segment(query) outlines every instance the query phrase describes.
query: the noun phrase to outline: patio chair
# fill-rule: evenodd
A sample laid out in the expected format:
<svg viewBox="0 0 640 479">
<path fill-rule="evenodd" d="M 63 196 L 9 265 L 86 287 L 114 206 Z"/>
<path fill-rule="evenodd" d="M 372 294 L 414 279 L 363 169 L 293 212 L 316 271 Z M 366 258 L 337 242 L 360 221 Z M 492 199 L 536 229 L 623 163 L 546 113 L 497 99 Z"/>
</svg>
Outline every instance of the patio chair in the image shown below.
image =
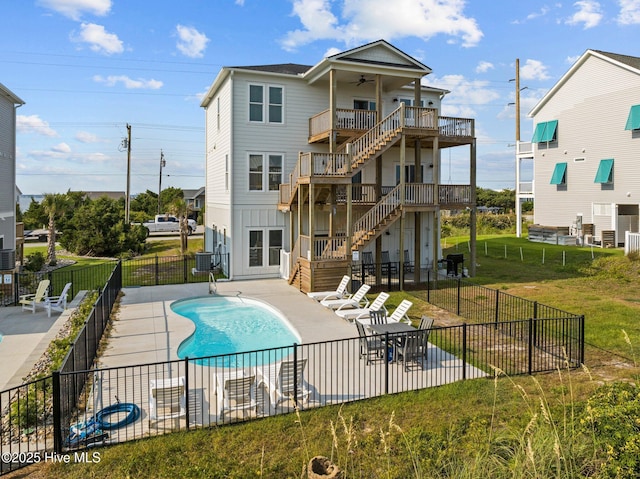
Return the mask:
<svg viewBox="0 0 640 479">
<path fill-rule="evenodd" d="M 322 300 L 321 303 L 324 306 L 334 310 L 339 310 L 353 308 L 368 308 L 369 302 L 365 297 L 371 286 L 365 284 L 360 286 L 360 287 L 356 293 L 344 299 L 334 299 Z"/>
<path fill-rule="evenodd" d="M 36 293 L 30 294 L 20 295 L 19 302 L 22 306 L 22 311 L 28 310 L 35 314 L 36 310 L 38 306 L 44 307 L 46 297 L 47 297 L 50 281 L 47 279 L 40 281 L 37 288 Z"/>
<path fill-rule="evenodd" d="M 218 409 L 218 419 L 224 420 L 225 413 L 234 412 L 242 412 L 243 416 L 245 412 L 257 411 L 257 402 L 255 398 L 255 375 L 243 376 L 226 375 L 222 373 L 217 375 L 216 390 Z"/>
<path fill-rule="evenodd" d="M 340 309 L 336 310 L 336 314 L 349 321 L 356 320 L 364 320 L 362 324 L 366 324 L 372 310 L 375 311 L 382 309 L 386 312 L 384 304 L 389 297 L 389 294 L 385 292 L 381 292 L 368 307 L 347 309 Z"/>
<path fill-rule="evenodd" d="M 68 292 L 72 285 L 69 281 L 64 287 L 60 295 L 45 298 L 45 302 L 44 307 L 47 311 L 48 317 L 51 317 L 52 310 L 53 311 L 63 312 L 67 307 L 67 300 Z"/>
<path fill-rule="evenodd" d="M 304 370 L 307 363 L 307 358 L 297 360 L 295 364 L 293 360 L 286 360 L 256 368 L 258 383 L 258 388 L 263 387 L 267 389 L 269 395 L 271 407 L 275 409 L 281 403 L 297 397 L 298 405 L 308 401 L 310 396 L 310 390 L 304 378 Z"/>
<path fill-rule="evenodd" d="M 395 262 L 391 262 L 390 258 L 389 251 L 381 251 L 381 257 L 382 273 L 385 274 L 391 273 L 392 274 L 397 274 L 397 266 Z"/>
<path fill-rule="evenodd" d="M 428 343 L 428 339 L 430 334 L 433 327 L 434 319 L 426 316 L 422 316 L 419 326 L 419 331 L 420 329 L 422 335 L 421 340 L 421 347 L 422 357 L 426 359 Z"/>
<path fill-rule="evenodd" d="M 427 335 L 424 331 L 409 332 L 402 336 L 402 341 L 397 343 L 399 359 L 403 361 L 405 371 L 408 371 L 409 367 L 409 362 L 416 362 L 422 364 L 421 361 L 424 356 L 423 352 L 421 350 L 421 346 L 423 342 L 423 338 Z"/>
<path fill-rule="evenodd" d="M 384 344 L 379 337 L 371 336 L 367 336 L 364 326 L 360 322 L 356 321 L 356 325 L 359 336 L 359 358 L 366 358 L 366 364 L 369 364 L 372 356 L 375 358 L 382 358 L 384 354 Z"/>
<path fill-rule="evenodd" d="M 407 312 L 413 304 L 410 300 L 403 300 L 394 311 L 388 318 L 388 322 L 398 322 L 403 321 L 407 323 L 407 324 L 411 324 L 411 321 L 407 314 Z"/>
<path fill-rule="evenodd" d="M 154 379 L 150 381 L 149 396 L 149 426 L 151 426 L 151 422 L 182 417 L 186 415 L 186 395 L 185 376 L 165 379 Z"/>
<path fill-rule="evenodd" d="M 307 296 L 317 301 L 321 301 L 327 299 L 341 299 L 348 295 L 347 288 L 350 278 L 348 275 L 343 276 L 343 277 L 335 291 L 329 291 L 311 292 L 307 293 Z"/>
<path fill-rule="evenodd" d="M 365 273 L 370 274 L 375 274 L 375 265 L 372 252 L 366 251 L 362 253 L 362 262 L 363 268 Z"/>
<path fill-rule="evenodd" d="M 414 266 L 410 259 L 409 252 L 408 248 L 404 250 L 404 255 L 403 270 L 405 273 L 410 272 L 414 272 Z"/>
</svg>

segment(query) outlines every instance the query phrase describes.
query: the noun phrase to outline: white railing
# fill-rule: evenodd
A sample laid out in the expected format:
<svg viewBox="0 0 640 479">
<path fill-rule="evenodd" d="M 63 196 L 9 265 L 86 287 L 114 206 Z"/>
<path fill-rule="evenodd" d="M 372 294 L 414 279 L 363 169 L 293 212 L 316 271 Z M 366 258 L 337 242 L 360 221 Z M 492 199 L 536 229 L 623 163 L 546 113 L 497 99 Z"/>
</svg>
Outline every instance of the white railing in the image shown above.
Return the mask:
<svg viewBox="0 0 640 479">
<path fill-rule="evenodd" d="M 346 153 L 305 152 L 300 154 L 300 170 L 299 177 L 324 176 L 343 176 L 347 173 L 348 157 Z"/>
<path fill-rule="evenodd" d="M 471 189 L 470 185 L 439 185 L 439 203 L 443 205 L 452 204 L 471 204 Z"/>
<path fill-rule="evenodd" d="M 288 279 L 291 274 L 292 268 L 290 259 L 291 259 L 292 252 L 287 252 L 281 248 L 280 253 L 280 265 L 279 274 L 282 279 Z"/>
<path fill-rule="evenodd" d="M 434 205 L 434 184 L 414 183 L 407 183 L 405 186 L 405 204 L 417 205 L 419 206 L 428 205 Z"/>
<path fill-rule="evenodd" d="M 640 233 L 634 233 L 627 231 L 625 233 L 625 243 L 624 247 L 625 255 L 628 255 L 629 253 L 640 252 Z"/>
<path fill-rule="evenodd" d="M 346 244 L 346 238 L 342 236 L 340 237 L 318 238 L 314 238 L 314 249 L 313 247 L 314 255 L 311 260 L 342 260 L 347 259 Z"/>
<path fill-rule="evenodd" d="M 443 136 L 452 137 L 473 137 L 473 120 L 469 119 L 450 117 L 439 117 L 439 134 Z"/>
</svg>

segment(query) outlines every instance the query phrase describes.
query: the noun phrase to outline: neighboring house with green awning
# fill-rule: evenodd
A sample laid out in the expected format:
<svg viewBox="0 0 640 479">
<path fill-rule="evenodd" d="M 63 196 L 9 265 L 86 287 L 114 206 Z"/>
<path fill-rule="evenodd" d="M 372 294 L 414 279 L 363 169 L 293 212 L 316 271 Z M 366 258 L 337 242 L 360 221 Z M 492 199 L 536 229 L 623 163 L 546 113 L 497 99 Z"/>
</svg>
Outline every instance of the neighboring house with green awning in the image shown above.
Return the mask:
<svg viewBox="0 0 640 479">
<path fill-rule="evenodd" d="M 621 246 L 625 243 L 625 231 L 639 232 L 640 226 L 640 58 L 595 50 L 587 50 L 538 103 L 528 115 L 534 119 L 534 129 L 531 139 L 534 161 L 533 195 L 535 199 L 534 223 L 544 226 L 569 227 L 570 233 L 584 241 L 597 241 L 603 237 L 602 231 L 613 231 L 615 236 L 614 245 Z"/>
</svg>

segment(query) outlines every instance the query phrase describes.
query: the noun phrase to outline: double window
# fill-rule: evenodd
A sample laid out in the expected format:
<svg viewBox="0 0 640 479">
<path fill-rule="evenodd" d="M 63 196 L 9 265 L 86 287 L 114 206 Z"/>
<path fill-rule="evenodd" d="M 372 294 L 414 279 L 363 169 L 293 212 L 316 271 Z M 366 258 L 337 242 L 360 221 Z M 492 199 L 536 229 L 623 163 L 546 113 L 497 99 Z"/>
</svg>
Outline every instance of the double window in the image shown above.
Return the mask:
<svg viewBox="0 0 640 479">
<path fill-rule="evenodd" d="M 557 130 L 558 120 L 552 120 L 552 121 L 537 123 L 532 140 L 532 143 L 552 142 L 557 140 Z"/>
<path fill-rule="evenodd" d="M 276 266 L 280 265 L 280 251 L 283 245 L 283 231 L 280 229 L 258 229 L 249 231 L 249 267 Z M 265 245 L 265 238 L 268 242 Z"/>
<path fill-rule="evenodd" d="M 283 162 L 283 154 L 277 153 L 249 153 L 249 191 L 279 191 L 279 186 L 282 182 Z"/>
<path fill-rule="evenodd" d="M 405 183 L 417 183 L 415 164 L 405 165 Z M 395 169 L 396 185 L 400 184 L 400 165 L 395 165 Z M 423 183 L 424 181 L 424 169 L 423 165 L 420 165 L 420 173 Z"/>
<path fill-rule="evenodd" d="M 249 122 L 261 123 L 280 124 L 284 123 L 284 114 L 283 110 L 284 104 L 284 89 L 280 86 L 261 84 L 249 84 Z"/>
</svg>

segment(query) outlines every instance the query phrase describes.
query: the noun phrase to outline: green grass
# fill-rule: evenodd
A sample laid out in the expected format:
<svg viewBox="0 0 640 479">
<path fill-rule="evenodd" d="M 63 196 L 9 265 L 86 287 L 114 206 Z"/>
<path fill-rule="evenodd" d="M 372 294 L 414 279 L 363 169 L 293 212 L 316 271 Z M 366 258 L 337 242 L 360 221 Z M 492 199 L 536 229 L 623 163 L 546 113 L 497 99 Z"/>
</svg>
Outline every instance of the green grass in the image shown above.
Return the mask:
<svg viewBox="0 0 640 479">
<path fill-rule="evenodd" d="M 100 478 L 147 477 L 151 478 L 304 477 L 303 467 L 313 455 L 330 456 L 350 477 L 435 478 L 443 477 L 472 478 L 535 477 L 539 478 L 614 477 L 595 473 L 616 456 L 607 454 L 607 437 L 589 431 L 585 402 L 601 384 L 617 380 L 629 381 L 638 377 L 635 348 L 640 344 L 638 285 L 640 262 L 624 257 L 619 250 L 597 250 L 591 260 L 591 249 L 530 243 L 524 239 L 502 236 L 479 238 L 477 282 L 502 291 L 586 316 L 586 369 L 538 375 L 462 382 L 435 388 L 328 407 L 236 425 L 175 434 L 94 450 L 100 454 L 100 464 L 44 465 L 47 477 Z M 394 293 L 388 302 L 391 308 L 406 297 L 415 302 L 410 314 L 414 319 L 433 311 L 433 307 L 420 299 L 424 293 Z M 464 250 L 467 241 L 462 237 L 455 245 L 449 237 L 446 253 Z M 611 418 L 613 432 L 620 429 Z"/>
</svg>

